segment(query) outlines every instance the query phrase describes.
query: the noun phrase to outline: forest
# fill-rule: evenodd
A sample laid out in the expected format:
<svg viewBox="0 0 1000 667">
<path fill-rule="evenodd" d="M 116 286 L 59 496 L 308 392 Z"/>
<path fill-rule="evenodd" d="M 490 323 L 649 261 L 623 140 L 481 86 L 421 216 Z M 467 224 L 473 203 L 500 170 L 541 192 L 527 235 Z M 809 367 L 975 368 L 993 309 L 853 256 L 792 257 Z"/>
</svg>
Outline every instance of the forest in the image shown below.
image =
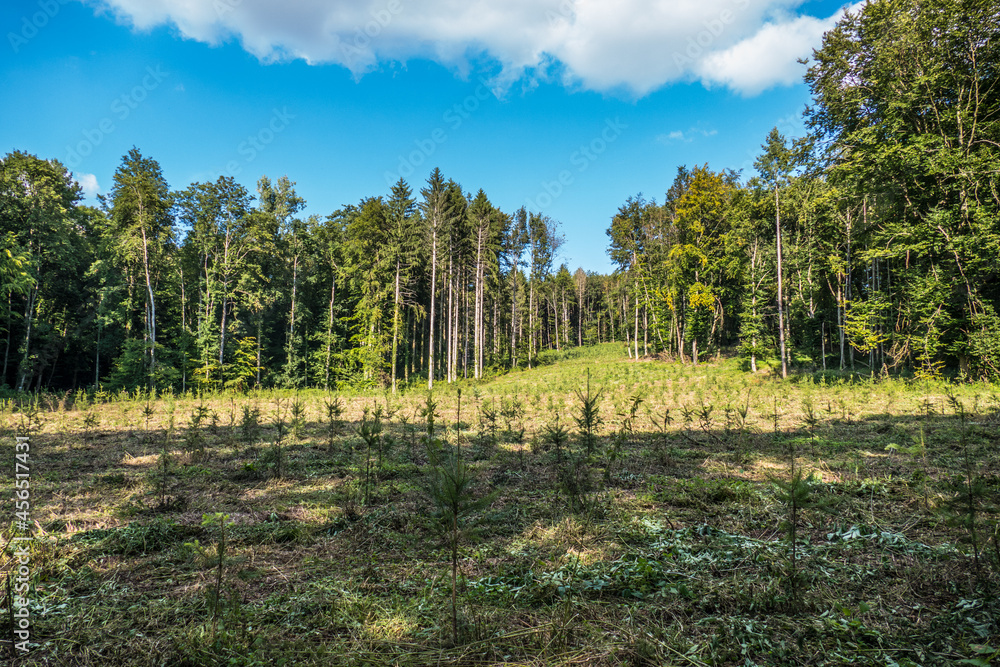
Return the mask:
<svg viewBox="0 0 1000 667">
<path fill-rule="evenodd" d="M 814 102 L 803 114 L 810 133 L 791 140 L 774 130 L 764 140 L 752 177 L 702 165 L 679 167 L 660 204 L 639 194 L 629 198 L 609 220 L 609 252 L 618 270 L 611 276 L 553 265 L 563 238 L 560 224 L 537 211 L 500 211 L 480 188 L 474 194 L 435 169 L 416 193 L 402 178 L 390 189 L 323 216 L 299 217 L 306 204 L 288 177 L 261 177 L 253 194 L 229 177 L 172 190 L 155 159 L 134 148 L 122 158 L 111 188 L 97 208 L 81 205 L 81 190 L 61 163 L 14 150 L 0 162 L 4 352 L 1 382 L 14 391 L 90 388 L 175 390 L 265 387 L 370 387 L 476 378 L 520 366 L 531 367 L 541 350 L 622 341 L 635 357 L 660 354 L 693 364 L 724 351 L 739 353 L 749 371 L 768 358 L 782 368 L 852 369 L 868 374 L 995 379 L 1000 372 L 1000 319 L 997 314 L 998 121 L 996 11 L 989 3 L 971 3 L 975 17 L 929 8 L 913 13 L 893 3 L 878 3 L 844 21 L 828 34 L 806 74 Z"/>
</svg>

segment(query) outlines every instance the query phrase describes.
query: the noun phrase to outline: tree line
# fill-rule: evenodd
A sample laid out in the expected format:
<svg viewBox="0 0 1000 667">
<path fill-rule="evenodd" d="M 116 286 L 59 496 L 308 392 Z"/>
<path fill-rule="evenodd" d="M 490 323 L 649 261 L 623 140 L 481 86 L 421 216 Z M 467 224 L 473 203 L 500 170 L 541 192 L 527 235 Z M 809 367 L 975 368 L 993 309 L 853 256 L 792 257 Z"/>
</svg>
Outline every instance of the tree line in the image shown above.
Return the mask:
<svg viewBox="0 0 1000 667">
<path fill-rule="evenodd" d="M 306 204 L 288 178 L 261 178 L 253 195 L 229 176 L 172 191 L 157 162 L 134 148 L 121 160 L 110 191 L 93 207 L 81 205 L 81 190 L 61 163 L 14 151 L 0 161 L 0 216 L 4 229 L 0 268 L 3 291 L 2 324 L 5 334 L 1 382 L 18 391 L 94 386 L 115 390 L 286 387 L 396 386 L 472 377 L 537 362 L 540 351 L 614 338 L 606 304 L 618 286 L 615 278 L 553 266 L 562 240 L 556 221 L 525 209 L 505 214 L 479 189 L 473 196 L 435 168 L 418 195 L 401 178 L 386 195 L 365 198 L 325 216 L 300 216 Z"/>
<path fill-rule="evenodd" d="M 816 49 L 805 77 L 814 99 L 803 115 L 809 134 L 791 141 L 772 129 L 755 164 L 757 175 L 743 183 L 733 171 L 713 171 L 706 165 L 680 168 L 662 204 L 635 195 L 622 204 L 608 229 L 612 256 L 627 284 L 617 308 L 633 322 L 624 333 L 635 356 L 652 348 L 695 363 L 726 346 L 736 347 L 750 369 L 769 356 L 786 376 L 790 366 L 863 370 L 869 373 L 903 372 L 926 377 L 952 371 L 964 377 L 995 379 L 1000 375 L 1000 275 L 1000 189 L 1000 90 L 998 82 L 1000 11 L 995 4 L 960 0 L 933 0 L 919 3 L 877 0 L 844 17 Z"/>
</svg>

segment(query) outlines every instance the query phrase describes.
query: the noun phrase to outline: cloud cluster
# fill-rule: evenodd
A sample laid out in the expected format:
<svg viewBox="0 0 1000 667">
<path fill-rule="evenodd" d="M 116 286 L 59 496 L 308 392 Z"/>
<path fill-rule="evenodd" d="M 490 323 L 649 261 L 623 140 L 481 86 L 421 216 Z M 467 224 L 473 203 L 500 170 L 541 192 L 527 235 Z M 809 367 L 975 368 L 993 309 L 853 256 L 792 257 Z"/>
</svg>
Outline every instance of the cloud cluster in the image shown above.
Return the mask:
<svg viewBox="0 0 1000 667">
<path fill-rule="evenodd" d="M 741 94 L 752 95 L 771 86 L 794 82 L 804 71 L 795 59 L 807 56 L 840 15 L 816 17 L 794 13 L 801 0 L 573 0 L 363 0 L 331 3 L 327 0 L 119 0 L 97 0 L 101 9 L 140 29 L 172 24 L 183 37 L 214 44 L 236 37 L 248 52 L 267 62 L 300 59 L 310 63 L 336 63 L 348 68 L 358 77 L 386 62 L 426 57 L 462 72 L 485 59 L 495 64 L 496 80 L 505 85 L 524 79 L 559 79 L 570 87 L 602 91 L 623 91 L 640 97 L 670 82 L 698 80 L 709 86 L 724 86 Z"/>
</svg>

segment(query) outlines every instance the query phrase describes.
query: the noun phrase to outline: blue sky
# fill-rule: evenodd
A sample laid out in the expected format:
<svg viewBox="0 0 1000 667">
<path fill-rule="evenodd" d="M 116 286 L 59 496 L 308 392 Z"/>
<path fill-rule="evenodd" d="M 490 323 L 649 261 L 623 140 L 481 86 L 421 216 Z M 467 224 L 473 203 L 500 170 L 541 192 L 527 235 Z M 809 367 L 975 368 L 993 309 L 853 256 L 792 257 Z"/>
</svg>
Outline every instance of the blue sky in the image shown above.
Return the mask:
<svg viewBox="0 0 1000 667">
<path fill-rule="evenodd" d="M 802 133 L 800 114 L 809 98 L 796 57 L 808 56 L 842 10 L 840 3 L 761 0 L 516 0 L 481 2 L 378 0 L 355 2 L 240 0 L 173 1 L 169 0 L 16 0 L 0 6 L 0 74 L 6 102 L 0 106 L 0 151 L 24 150 L 44 158 L 58 158 L 71 169 L 90 196 L 106 192 L 121 158 L 133 145 L 158 162 L 175 190 L 228 173 L 254 192 L 258 177 L 288 175 L 307 202 L 306 214 L 325 215 L 364 196 L 384 194 L 401 174 L 418 193 L 434 165 L 474 194 L 481 187 L 495 204 L 509 213 L 524 204 L 561 222 L 566 239 L 562 258 L 571 268 L 611 272 L 604 232 L 619 205 L 636 193 L 661 200 L 680 164 L 749 170 L 766 134 L 774 125 L 791 137 Z"/>
</svg>

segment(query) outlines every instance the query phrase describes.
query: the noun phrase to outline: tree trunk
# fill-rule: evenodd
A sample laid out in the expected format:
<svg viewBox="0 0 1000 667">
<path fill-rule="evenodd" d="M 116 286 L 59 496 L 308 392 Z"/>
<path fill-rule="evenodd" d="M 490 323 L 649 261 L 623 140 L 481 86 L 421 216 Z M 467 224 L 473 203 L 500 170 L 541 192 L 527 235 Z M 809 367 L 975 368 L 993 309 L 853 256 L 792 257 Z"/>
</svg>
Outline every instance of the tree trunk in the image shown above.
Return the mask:
<svg viewBox="0 0 1000 667">
<path fill-rule="evenodd" d="M 534 296 L 534 280 L 532 279 L 529 283 L 529 315 L 528 319 L 529 329 L 528 367 L 527 368 L 532 369 L 532 356 L 534 351 L 535 341 L 535 334 L 534 321 L 535 317 Z"/>
<path fill-rule="evenodd" d="M 430 292 L 429 342 L 428 351 L 429 356 L 428 363 L 428 390 L 433 389 L 434 373 L 434 337 L 435 315 L 436 278 L 437 258 L 437 231 L 436 227 L 432 231 L 432 270 Z"/>
<path fill-rule="evenodd" d="M 397 257 L 394 288 L 393 319 L 393 337 L 391 357 L 391 384 L 392 392 L 395 396 L 397 389 L 397 365 L 398 351 L 399 329 L 399 313 L 400 291 L 400 273 L 401 269 L 399 260 Z"/>
<path fill-rule="evenodd" d="M 781 357 L 782 377 L 787 379 L 787 359 L 784 322 L 782 277 L 782 250 L 779 201 L 778 189 L 776 185 L 775 190 L 776 220 L 776 239 L 777 261 L 777 298 L 779 325 L 780 357 Z"/>
<path fill-rule="evenodd" d="M 326 340 L 325 369 L 325 389 L 329 390 L 330 384 L 330 376 L 332 357 L 332 333 L 334 321 L 335 292 L 336 280 L 336 275 L 331 276 L 331 295 L 329 303 L 329 309 L 328 326 Z"/>
<path fill-rule="evenodd" d="M 560 350 L 559 320 L 558 307 L 555 293 L 553 293 L 552 303 L 553 319 L 554 330 L 555 346 L 557 351 Z"/>
<path fill-rule="evenodd" d="M 757 338 L 756 333 L 758 327 L 757 308 L 757 287 L 759 283 L 756 280 L 756 260 L 758 248 L 758 243 L 755 239 L 751 261 L 751 284 L 753 285 L 751 299 L 751 316 L 754 323 L 754 333 L 751 337 L 751 345 L 752 345 L 750 362 L 751 366 L 751 371 L 757 373 L 756 354 Z"/>
<path fill-rule="evenodd" d="M 446 382 L 450 384 L 453 380 L 452 375 L 452 356 L 454 340 L 453 319 L 454 297 L 454 285 L 453 272 L 454 268 L 453 253 L 449 251 L 449 260 L 447 276 L 448 293 L 447 298 L 446 336 L 445 359 L 445 368 Z"/>
<path fill-rule="evenodd" d="M 477 247 L 475 280 L 474 335 L 474 378 L 481 379 L 482 363 L 483 331 L 483 306 L 482 299 L 483 263 L 483 239 L 484 231 L 480 223 L 477 236 Z"/>
<path fill-rule="evenodd" d="M 95 348 L 95 381 L 94 385 L 95 389 L 99 386 L 100 352 L 100 348 L 102 329 L 101 316 L 101 312 L 103 304 L 103 292 L 102 292 L 99 299 L 98 307 L 97 332 Z M 5 366 L 6 364 L 6 355 L 5 357 Z"/>
<path fill-rule="evenodd" d="M 257 317 L 256 364 L 256 370 L 255 387 L 260 389 L 261 376 L 262 338 L 262 331 L 263 311 L 257 312 Z"/>
<path fill-rule="evenodd" d="M 33 332 L 34 316 L 34 310 L 37 299 L 38 285 L 37 279 L 34 285 L 30 291 L 26 302 L 25 317 L 26 326 L 24 348 L 21 362 L 19 365 L 19 373 L 20 377 L 18 382 L 17 391 L 23 391 L 25 387 L 25 382 L 28 378 L 31 337 Z"/>
<path fill-rule="evenodd" d="M 511 353 L 509 366 L 512 370 L 517 364 L 517 276 L 517 267 L 512 268 L 511 318 L 510 322 L 511 334 Z"/>
<path fill-rule="evenodd" d="M 639 359 L 638 352 L 638 344 L 639 322 L 639 310 L 638 297 L 635 302 L 634 313 L 634 343 L 635 359 L 638 360 Z"/>
<path fill-rule="evenodd" d="M 143 248 L 144 267 L 147 290 L 149 302 L 149 320 L 147 325 L 148 329 L 150 344 L 150 376 L 151 386 L 154 379 L 154 375 L 156 363 L 155 357 L 156 341 L 156 318 L 154 294 L 151 281 L 148 253 L 148 242 L 145 228 L 142 224 L 142 209 L 140 203 L 140 227 L 142 232 Z"/>
<path fill-rule="evenodd" d="M 12 305 L 11 292 L 8 291 L 6 330 L 7 334 L 6 338 L 4 359 L 2 373 L 0 373 L 0 385 L 6 384 L 11 337 L 11 319 Z"/>
<path fill-rule="evenodd" d="M 220 327 L 219 360 L 219 381 L 221 386 L 225 385 L 224 372 L 224 356 L 226 336 L 228 301 L 225 291 L 223 292 L 221 320 Z"/>
</svg>

